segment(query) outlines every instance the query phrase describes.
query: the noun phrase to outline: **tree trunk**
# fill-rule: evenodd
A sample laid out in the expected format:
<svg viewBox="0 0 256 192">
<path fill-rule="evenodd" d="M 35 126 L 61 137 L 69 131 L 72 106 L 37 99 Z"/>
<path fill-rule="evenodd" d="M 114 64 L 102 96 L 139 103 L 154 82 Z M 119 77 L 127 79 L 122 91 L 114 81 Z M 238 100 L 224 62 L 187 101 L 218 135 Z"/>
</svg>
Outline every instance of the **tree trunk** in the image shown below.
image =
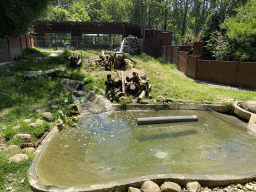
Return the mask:
<svg viewBox="0 0 256 192">
<path fill-rule="evenodd" d="M 167 26 L 167 16 L 168 12 L 167 11 L 167 7 L 168 1 L 166 0 L 165 7 L 165 17 L 164 30 L 166 30 Z"/>
<path fill-rule="evenodd" d="M 186 28 L 186 20 L 188 5 L 188 0 L 185 0 L 185 7 L 183 21 L 182 28 L 182 32 L 181 36 L 184 36 Z"/>
</svg>

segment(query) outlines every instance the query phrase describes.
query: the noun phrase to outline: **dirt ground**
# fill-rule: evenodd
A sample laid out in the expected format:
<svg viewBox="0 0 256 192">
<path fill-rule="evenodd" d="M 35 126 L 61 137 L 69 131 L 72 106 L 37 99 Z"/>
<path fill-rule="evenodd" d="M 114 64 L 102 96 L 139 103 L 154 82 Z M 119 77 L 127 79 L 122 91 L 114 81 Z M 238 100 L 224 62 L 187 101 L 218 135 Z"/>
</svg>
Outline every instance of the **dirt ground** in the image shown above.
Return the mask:
<svg viewBox="0 0 256 192">
<path fill-rule="evenodd" d="M 111 73 L 116 72 L 116 73 L 121 79 L 121 73 L 123 70 L 124 77 L 133 77 L 132 74 L 133 72 L 137 72 L 139 76 L 139 77 L 145 74 L 146 74 L 145 70 L 141 69 L 133 68 L 133 67 L 125 70 L 113 69 L 110 71 L 106 71 L 103 69 L 99 71 L 96 71 L 92 70 L 91 75 L 94 76 L 100 75 L 98 76 L 105 75 L 107 78 L 107 74 Z M 89 69 L 90 69 L 91 64 L 94 64 L 95 62 L 94 60 L 99 58 L 97 57 L 90 57 L 92 58 L 87 58 L 83 59 L 83 65 L 87 65 L 86 70 Z"/>
</svg>

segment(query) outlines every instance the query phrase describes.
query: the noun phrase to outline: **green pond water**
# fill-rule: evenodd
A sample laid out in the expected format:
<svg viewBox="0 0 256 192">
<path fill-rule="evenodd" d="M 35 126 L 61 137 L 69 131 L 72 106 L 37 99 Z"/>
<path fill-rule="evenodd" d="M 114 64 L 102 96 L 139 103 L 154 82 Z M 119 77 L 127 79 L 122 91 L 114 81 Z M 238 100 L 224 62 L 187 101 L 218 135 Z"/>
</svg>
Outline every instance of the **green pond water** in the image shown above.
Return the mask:
<svg viewBox="0 0 256 192">
<path fill-rule="evenodd" d="M 91 116 L 80 123 L 80 128 L 72 128 L 61 131 L 52 141 L 47 147 L 41 156 L 37 166 L 37 173 L 41 180 L 46 184 L 68 187 L 75 186 L 82 186 L 105 183 L 142 176 L 154 174 L 167 174 L 171 173 L 186 174 L 212 174 L 214 175 L 242 173 L 256 170 L 256 138 L 245 131 L 220 119 L 205 111 L 170 110 L 153 112 L 145 111 L 120 112 L 106 113 Z M 136 119 L 142 117 L 165 116 L 168 115 L 197 115 L 199 120 L 195 122 L 171 123 L 166 124 L 138 125 Z"/>
</svg>

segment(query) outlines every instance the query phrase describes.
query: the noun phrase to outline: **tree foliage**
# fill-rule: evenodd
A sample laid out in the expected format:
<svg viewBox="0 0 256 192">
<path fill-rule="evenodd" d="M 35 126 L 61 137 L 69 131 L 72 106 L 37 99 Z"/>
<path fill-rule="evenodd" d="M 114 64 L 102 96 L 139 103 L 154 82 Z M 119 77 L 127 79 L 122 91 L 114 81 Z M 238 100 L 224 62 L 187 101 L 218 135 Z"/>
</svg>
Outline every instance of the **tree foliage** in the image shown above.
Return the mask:
<svg viewBox="0 0 256 192">
<path fill-rule="evenodd" d="M 221 26 L 222 28 L 227 30 L 227 35 L 230 40 L 231 45 L 232 43 L 233 52 L 233 56 L 234 60 L 249 61 L 255 61 L 256 59 L 256 54 L 255 56 L 256 48 L 256 1 L 252 0 L 245 5 L 237 9 L 236 8 L 237 13 L 235 16 L 231 16 L 226 18 L 224 23 Z"/>
<path fill-rule="evenodd" d="M 1 21 L 0 37 L 3 37 L 9 35 L 15 35 L 27 33 L 28 30 L 32 24 L 33 21 L 37 19 L 42 12 L 47 8 L 47 5 L 52 1 L 50 0 L 22 0 L 24 1 L 18 0 L 1 0 L 0 5 L 3 9 L 0 13 L 0 23 Z"/>
</svg>

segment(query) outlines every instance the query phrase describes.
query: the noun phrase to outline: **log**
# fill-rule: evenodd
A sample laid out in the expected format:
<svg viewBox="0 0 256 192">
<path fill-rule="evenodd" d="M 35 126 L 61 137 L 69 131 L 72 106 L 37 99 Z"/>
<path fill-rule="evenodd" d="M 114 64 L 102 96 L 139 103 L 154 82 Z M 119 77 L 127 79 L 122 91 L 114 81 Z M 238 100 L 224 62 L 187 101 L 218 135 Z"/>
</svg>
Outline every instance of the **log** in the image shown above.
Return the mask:
<svg viewBox="0 0 256 192">
<path fill-rule="evenodd" d="M 125 93 L 125 81 L 123 73 L 123 71 L 121 71 L 122 81 L 122 92 Z"/>
<path fill-rule="evenodd" d="M 140 100 L 144 97 L 146 93 L 144 89 L 139 96 L 138 99 Z"/>
<path fill-rule="evenodd" d="M 134 63 L 136 63 L 136 61 L 135 61 L 129 57 L 125 54 L 124 57 L 124 59 L 127 59 L 133 62 Z"/>
<path fill-rule="evenodd" d="M 194 121 L 198 121 L 198 117 L 195 115 L 191 115 L 193 116 L 171 116 L 155 117 L 139 118 L 137 118 L 137 121 L 138 125 L 155 124 L 167 123 L 184 122 Z"/>
</svg>

